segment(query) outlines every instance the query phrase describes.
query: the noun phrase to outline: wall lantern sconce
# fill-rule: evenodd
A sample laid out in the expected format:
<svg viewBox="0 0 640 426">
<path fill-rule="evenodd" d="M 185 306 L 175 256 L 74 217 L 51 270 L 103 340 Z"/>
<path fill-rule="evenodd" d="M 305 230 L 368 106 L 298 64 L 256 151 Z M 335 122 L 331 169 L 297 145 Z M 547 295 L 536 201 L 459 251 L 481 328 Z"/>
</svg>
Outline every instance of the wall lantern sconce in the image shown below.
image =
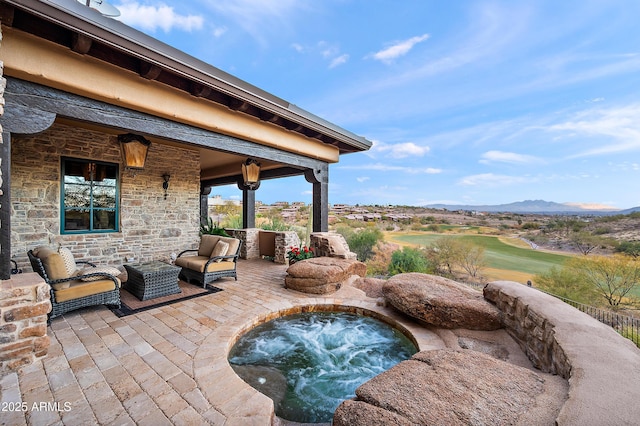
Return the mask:
<svg viewBox="0 0 640 426">
<path fill-rule="evenodd" d="M 248 189 L 254 190 L 259 187 L 260 168 L 260 164 L 256 159 L 248 158 L 242 165 L 242 172 L 244 184 Z"/>
<path fill-rule="evenodd" d="M 166 173 L 162 175 L 163 180 L 163 184 L 162 184 L 164 192 L 164 198 L 166 201 L 169 186 L 170 176 L 171 178 L 170 174 Z"/>
<path fill-rule="evenodd" d="M 118 135 L 118 140 L 121 145 L 124 164 L 126 168 L 141 170 L 144 168 L 149 148 L 151 142 L 142 136 L 131 133 Z"/>
</svg>

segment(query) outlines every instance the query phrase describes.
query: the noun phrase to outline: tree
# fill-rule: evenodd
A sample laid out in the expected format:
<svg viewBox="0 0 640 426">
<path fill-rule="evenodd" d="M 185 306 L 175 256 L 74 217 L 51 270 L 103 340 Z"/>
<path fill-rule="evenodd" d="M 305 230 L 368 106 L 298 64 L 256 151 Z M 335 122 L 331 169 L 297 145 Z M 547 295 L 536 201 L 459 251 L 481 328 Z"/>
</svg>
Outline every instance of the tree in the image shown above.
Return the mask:
<svg viewBox="0 0 640 426">
<path fill-rule="evenodd" d="M 570 268 L 565 266 L 563 267 L 554 267 L 543 273 L 536 275 L 533 280 L 536 287 L 549 293 L 575 301 L 585 304 L 592 305 L 598 304 L 600 297 L 599 293 L 588 283 L 584 280 Z"/>
<path fill-rule="evenodd" d="M 615 252 L 624 254 L 631 257 L 636 261 L 640 256 L 640 241 L 621 241 L 615 248 Z"/>
<path fill-rule="evenodd" d="M 640 264 L 622 256 L 595 256 L 589 259 L 583 258 L 576 258 L 569 261 L 570 266 L 574 271 L 578 275 L 589 284 L 594 287 L 609 304 L 612 308 L 618 308 L 625 297 L 638 286 L 640 278 Z"/>
<path fill-rule="evenodd" d="M 459 242 L 453 237 L 447 236 L 436 239 L 428 249 L 427 254 L 428 258 L 434 269 L 438 273 L 445 276 L 453 276 L 455 266 L 459 256 L 460 246 Z"/>
<path fill-rule="evenodd" d="M 604 243 L 602 238 L 591 234 L 587 232 L 582 231 L 580 232 L 574 232 L 570 234 L 570 240 L 579 251 L 581 253 L 585 256 L 589 254 L 599 246 Z"/>
<path fill-rule="evenodd" d="M 473 278 L 478 278 L 480 270 L 485 266 L 485 260 L 484 256 L 485 248 L 468 242 L 461 242 L 461 246 L 458 252 L 458 261 L 460 266 Z"/>
</svg>

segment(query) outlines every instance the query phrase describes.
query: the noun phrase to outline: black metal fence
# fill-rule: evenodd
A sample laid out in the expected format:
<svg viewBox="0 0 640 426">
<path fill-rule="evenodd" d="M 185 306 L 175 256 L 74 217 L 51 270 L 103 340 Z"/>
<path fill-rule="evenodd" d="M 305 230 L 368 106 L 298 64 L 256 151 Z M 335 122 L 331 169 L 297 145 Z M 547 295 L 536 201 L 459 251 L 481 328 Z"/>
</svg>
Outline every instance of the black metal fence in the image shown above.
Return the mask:
<svg viewBox="0 0 640 426">
<path fill-rule="evenodd" d="M 640 348 L 640 319 L 606 310 L 587 305 L 547 292 L 544 292 L 559 299 L 585 313 L 605 324 L 610 326 L 624 337 L 628 338 Z"/>
</svg>

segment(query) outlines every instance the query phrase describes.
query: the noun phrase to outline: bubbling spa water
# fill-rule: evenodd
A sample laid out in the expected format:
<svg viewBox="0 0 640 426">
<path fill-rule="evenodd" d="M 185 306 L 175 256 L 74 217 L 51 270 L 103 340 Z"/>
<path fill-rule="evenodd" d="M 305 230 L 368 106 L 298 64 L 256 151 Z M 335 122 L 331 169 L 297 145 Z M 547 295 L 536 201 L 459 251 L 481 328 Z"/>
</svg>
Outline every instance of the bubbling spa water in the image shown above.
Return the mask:
<svg viewBox="0 0 640 426">
<path fill-rule="evenodd" d="M 228 359 L 237 374 L 254 387 L 274 400 L 276 415 L 287 420 L 304 423 L 330 422 L 337 407 L 342 401 L 355 397 L 355 389 L 363 383 L 416 353 L 416 347 L 404 334 L 385 323 L 374 318 L 342 312 L 315 312 L 290 315 L 267 322 L 254 328 L 241 337 L 229 353 Z"/>
</svg>

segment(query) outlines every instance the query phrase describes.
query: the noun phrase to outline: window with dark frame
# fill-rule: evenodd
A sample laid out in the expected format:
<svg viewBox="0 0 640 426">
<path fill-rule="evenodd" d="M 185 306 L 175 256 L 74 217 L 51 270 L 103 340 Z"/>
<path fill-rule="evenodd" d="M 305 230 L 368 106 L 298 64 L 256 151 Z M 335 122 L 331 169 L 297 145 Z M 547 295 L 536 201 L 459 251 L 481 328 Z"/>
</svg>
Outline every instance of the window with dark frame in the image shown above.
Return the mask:
<svg viewBox="0 0 640 426">
<path fill-rule="evenodd" d="M 62 158 L 62 174 L 63 178 L 61 188 L 62 210 L 61 225 L 63 233 L 87 233 L 114 232 L 118 231 L 119 204 L 118 200 L 119 168 L 118 164 L 77 159 Z"/>
</svg>

